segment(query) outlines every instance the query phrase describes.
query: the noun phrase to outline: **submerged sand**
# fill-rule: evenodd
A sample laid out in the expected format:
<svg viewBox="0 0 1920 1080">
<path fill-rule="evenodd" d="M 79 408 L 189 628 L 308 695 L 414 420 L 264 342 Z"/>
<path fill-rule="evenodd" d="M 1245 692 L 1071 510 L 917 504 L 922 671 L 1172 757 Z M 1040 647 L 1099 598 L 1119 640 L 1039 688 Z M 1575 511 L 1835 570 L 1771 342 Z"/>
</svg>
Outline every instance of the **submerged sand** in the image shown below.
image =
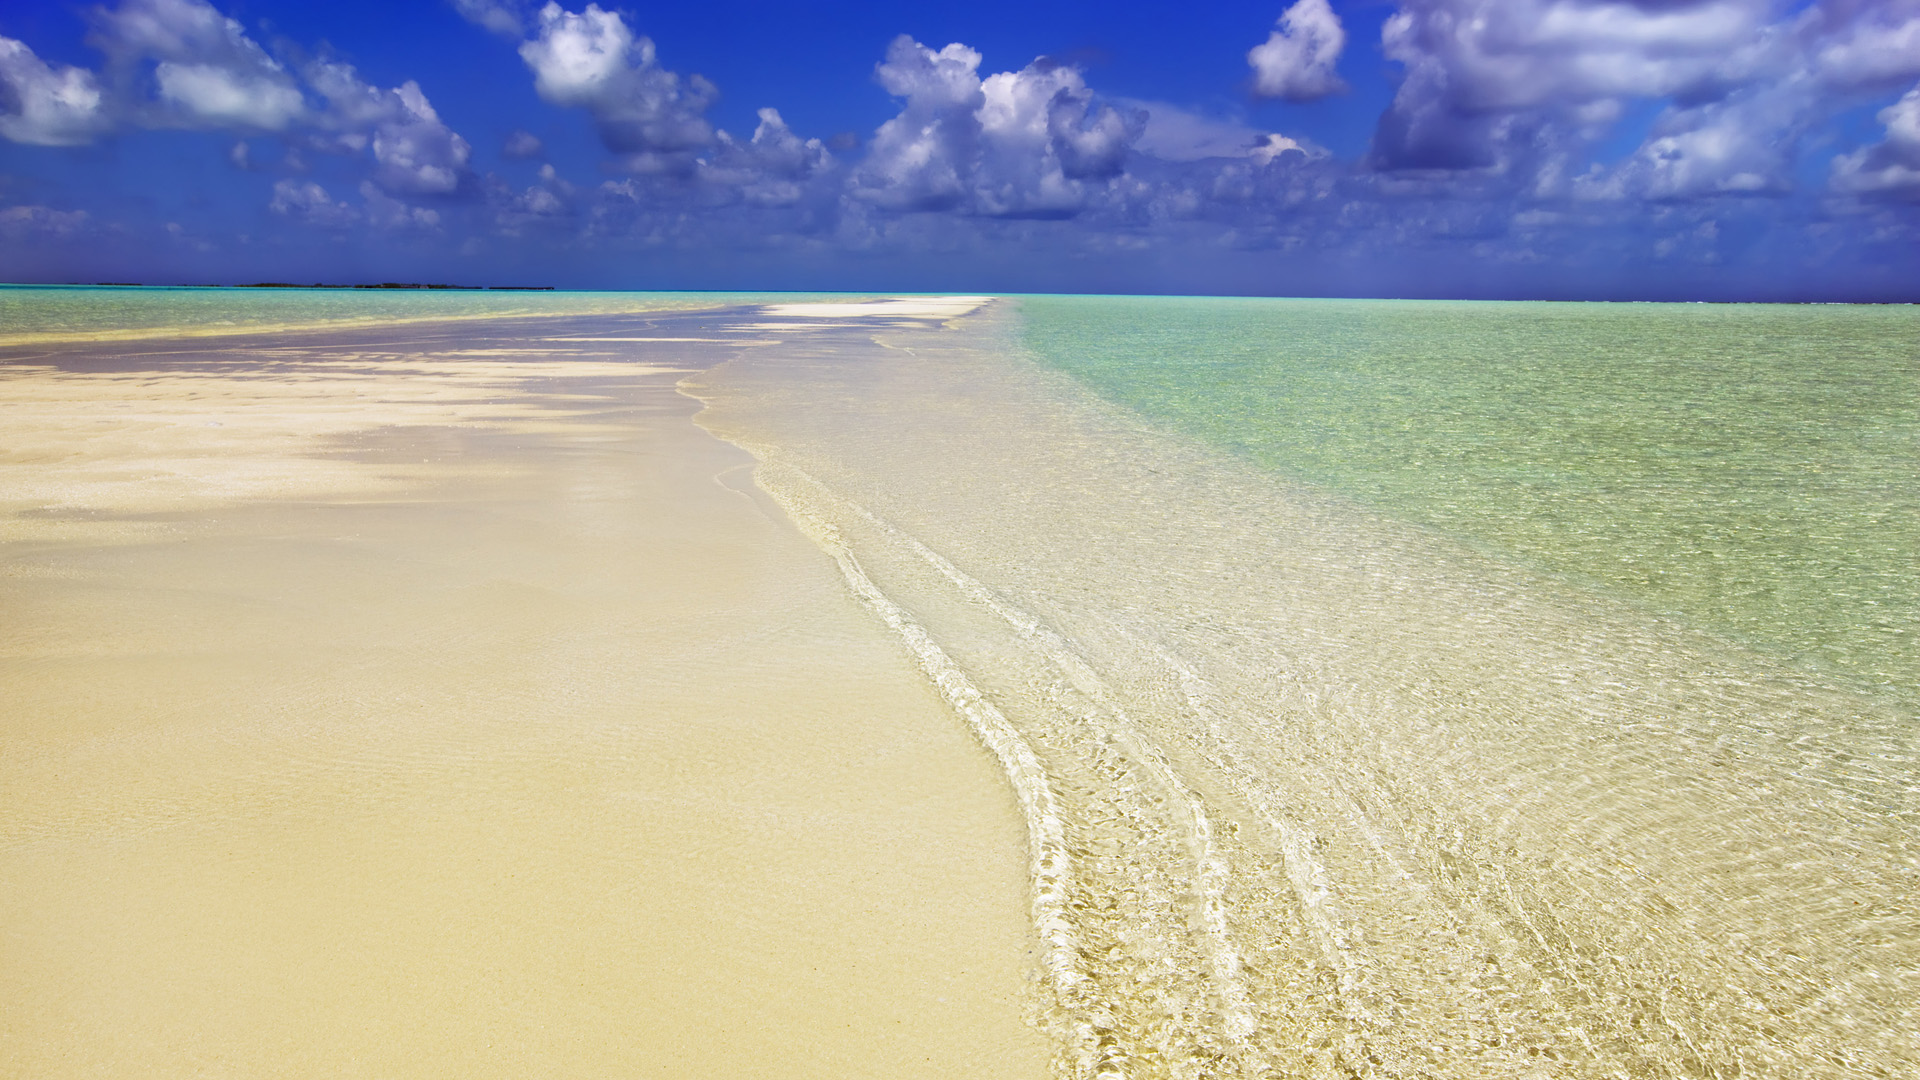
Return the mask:
<svg viewBox="0 0 1920 1080">
<path fill-rule="evenodd" d="M 848 594 L 832 563 L 753 487 L 748 454 L 699 430 L 677 379 L 747 349 L 779 348 L 783 311 L 280 334 L 218 341 L 14 348 L 0 363 L 0 793 L 0 1074 L 15 1076 L 614 1076 L 1025 1077 L 1043 1074 L 1051 1047 L 1026 1021 L 1034 962 L 1027 925 L 1027 839 L 1004 778 L 886 630 Z M 836 316 L 937 321 L 969 308 L 918 301 Z"/>
</svg>

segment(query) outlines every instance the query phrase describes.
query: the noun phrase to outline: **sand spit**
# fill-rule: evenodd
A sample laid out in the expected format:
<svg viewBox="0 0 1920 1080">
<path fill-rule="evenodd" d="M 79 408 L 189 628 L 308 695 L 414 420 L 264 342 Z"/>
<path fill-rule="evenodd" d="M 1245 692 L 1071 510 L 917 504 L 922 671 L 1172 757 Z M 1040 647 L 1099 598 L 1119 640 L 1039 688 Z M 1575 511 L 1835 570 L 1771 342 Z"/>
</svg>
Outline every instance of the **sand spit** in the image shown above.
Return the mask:
<svg viewBox="0 0 1920 1080">
<path fill-rule="evenodd" d="M 338 333 L 39 350 L 0 361 L 0 792 L 0 1074 L 15 1076 L 600 1076 L 1033 1077 L 1052 1051 L 1023 1020 L 1031 971 L 1023 829 L 1002 775 L 825 559 L 751 483 L 749 455 L 698 430 L 675 379 L 770 339 L 734 333 L 766 311 L 379 328 Z"/>
<path fill-rule="evenodd" d="M 890 320 L 930 320 L 941 321 L 961 317 L 978 309 L 990 301 L 991 297 L 959 296 L 902 298 L 846 303 L 774 304 L 760 309 L 767 315 L 782 319 L 829 320 L 866 319 Z"/>
</svg>

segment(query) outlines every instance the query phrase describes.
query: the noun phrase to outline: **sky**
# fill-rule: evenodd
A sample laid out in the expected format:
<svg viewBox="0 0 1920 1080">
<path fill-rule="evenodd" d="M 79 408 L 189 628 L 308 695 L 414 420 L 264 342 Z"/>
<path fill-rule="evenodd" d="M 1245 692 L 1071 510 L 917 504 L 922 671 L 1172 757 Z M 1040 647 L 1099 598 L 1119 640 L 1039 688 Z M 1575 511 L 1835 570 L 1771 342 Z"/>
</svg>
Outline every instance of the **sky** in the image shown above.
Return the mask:
<svg viewBox="0 0 1920 1080">
<path fill-rule="evenodd" d="M 725 0 L 632 6 L 492 0 L 119 0 L 103 3 L 12 0 L 0 10 L 0 281 L 184 283 L 419 281 L 573 288 L 1156 293 L 1474 298 L 1920 301 L 1920 0 L 1300 0 L 1296 2 L 748 3 Z"/>
</svg>

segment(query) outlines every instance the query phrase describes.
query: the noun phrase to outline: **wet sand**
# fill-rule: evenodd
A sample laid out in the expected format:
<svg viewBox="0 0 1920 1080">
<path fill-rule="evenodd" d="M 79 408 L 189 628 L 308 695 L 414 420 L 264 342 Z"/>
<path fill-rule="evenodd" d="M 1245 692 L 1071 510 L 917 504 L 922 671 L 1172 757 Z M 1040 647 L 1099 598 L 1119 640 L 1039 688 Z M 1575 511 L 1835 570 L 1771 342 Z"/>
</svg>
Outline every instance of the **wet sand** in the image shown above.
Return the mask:
<svg viewBox="0 0 1920 1080">
<path fill-rule="evenodd" d="M 1053 1049 L 1028 1023 L 1035 963 L 1028 927 L 1027 838 L 1004 776 L 890 635 L 847 591 L 834 565 L 753 486 L 750 456 L 699 429 L 677 379 L 747 349 L 778 349 L 781 322 L 760 312 L 540 320 L 176 342 L 13 347 L 0 357 L 0 807 L 0 1074 L 15 1076 L 526 1076 L 1037 1077 Z"/>
</svg>

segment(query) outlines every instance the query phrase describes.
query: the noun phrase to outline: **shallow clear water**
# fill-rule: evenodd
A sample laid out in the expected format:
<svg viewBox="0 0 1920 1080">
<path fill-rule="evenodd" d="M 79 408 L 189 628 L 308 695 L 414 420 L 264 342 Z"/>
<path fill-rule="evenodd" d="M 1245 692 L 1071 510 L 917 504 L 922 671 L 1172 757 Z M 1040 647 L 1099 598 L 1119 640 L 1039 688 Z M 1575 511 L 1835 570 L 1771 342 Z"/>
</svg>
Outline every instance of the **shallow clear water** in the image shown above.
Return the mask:
<svg viewBox="0 0 1920 1080">
<path fill-rule="evenodd" d="M 1920 693 L 1920 307 L 1396 302 L 1190 298 L 1024 297 L 1024 342 L 1037 356 L 1123 403 L 1274 470 L 1690 620 L 1781 656 L 1857 678 L 1914 701 Z"/>
<path fill-rule="evenodd" d="M 743 303 L 805 300 L 813 295 L 782 294 L 478 290 L 424 290 L 0 285 L 0 344 L 79 339 L 116 339 L 168 335 L 218 334 L 277 329 L 365 326 L 383 323 L 514 316 L 615 314 L 719 307 Z"/>
<path fill-rule="evenodd" d="M 1461 530 L 1440 530 L 1269 468 L 1111 400 L 1032 358 L 1037 299 L 937 329 L 817 327 L 686 380 L 709 406 L 699 421 L 759 457 L 758 481 L 825 553 L 1002 766 L 1029 825 L 1035 937 L 1060 1077 L 1714 1078 L 1904 1076 L 1920 1068 L 1920 724 L 1902 701 L 1839 667 L 1794 663 L 1649 604 L 1645 595 Z M 1093 346 L 1164 322 L 1104 300 L 1072 337 Z M 1210 409 L 1176 369 L 1159 386 L 1198 419 Z M 1334 370 L 1317 389 L 1331 400 L 1367 379 Z M 1458 391 L 1454 411 L 1500 415 L 1501 406 Z M 1322 404 L 1332 430 L 1369 429 L 1350 412 Z"/>
</svg>

